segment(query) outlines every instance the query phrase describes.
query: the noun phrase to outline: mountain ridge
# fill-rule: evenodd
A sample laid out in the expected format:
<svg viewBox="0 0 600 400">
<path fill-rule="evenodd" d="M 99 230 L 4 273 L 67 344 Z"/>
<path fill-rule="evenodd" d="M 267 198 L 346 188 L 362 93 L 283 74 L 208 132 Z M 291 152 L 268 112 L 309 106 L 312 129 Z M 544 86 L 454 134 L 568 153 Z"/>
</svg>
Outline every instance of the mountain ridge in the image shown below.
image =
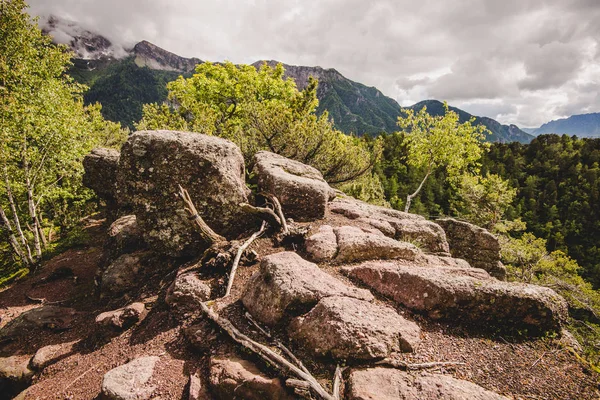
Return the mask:
<svg viewBox="0 0 600 400">
<path fill-rule="evenodd" d="M 569 117 L 550 121 L 538 128 L 533 130 L 534 135 L 548 134 L 552 133 L 559 134 L 575 135 L 580 137 L 595 138 L 600 137 L 600 112 L 598 113 L 592 113 L 573 115 Z"/>
</svg>

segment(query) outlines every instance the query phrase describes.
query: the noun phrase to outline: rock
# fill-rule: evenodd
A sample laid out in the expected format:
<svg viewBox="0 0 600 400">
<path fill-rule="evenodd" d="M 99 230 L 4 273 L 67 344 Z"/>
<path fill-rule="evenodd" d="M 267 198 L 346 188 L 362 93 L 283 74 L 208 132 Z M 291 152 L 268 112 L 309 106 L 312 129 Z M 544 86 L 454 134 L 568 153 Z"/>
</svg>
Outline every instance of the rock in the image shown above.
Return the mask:
<svg viewBox="0 0 600 400">
<path fill-rule="evenodd" d="M 413 400 L 436 400 L 440 399 L 449 400 L 509 400 L 505 397 L 497 394 L 468 381 L 456 379 L 450 376 L 440 374 L 420 373 L 413 374 L 396 369 L 384 368 L 372 368 L 363 370 L 354 370 L 350 373 L 348 381 L 348 400 L 397 400 L 402 399 Z"/>
<path fill-rule="evenodd" d="M 250 190 L 245 186 L 244 160 L 239 148 L 231 142 L 221 138 L 196 133 L 169 131 L 141 131 L 132 134 L 122 148 L 117 176 L 120 199 L 131 204 L 146 243 L 155 251 L 173 256 L 192 256 L 201 253 L 206 247 L 185 214 L 181 200 L 177 196 L 179 184 L 188 191 L 203 219 L 215 232 L 228 237 L 234 237 L 247 230 L 255 224 L 256 220 L 247 216 L 239 208 L 239 203 L 247 203 Z"/>
<path fill-rule="evenodd" d="M 190 375 L 189 383 L 188 388 L 189 386 L 189 391 L 188 400 L 208 400 L 209 398 L 202 384 L 200 377 L 199 372 Z"/>
<path fill-rule="evenodd" d="M 269 378 L 262 374 L 253 363 L 229 355 L 227 358 L 212 358 L 210 365 L 209 381 L 212 393 L 220 400 L 240 399 L 247 400 L 281 400 L 294 399 L 294 397 L 288 394 L 282 382 L 279 378 Z"/>
<path fill-rule="evenodd" d="M 372 294 L 367 290 L 351 287 L 323 271 L 316 265 L 303 259 L 294 252 L 282 252 L 264 257 L 261 262 L 259 271 L 252 276 L 247 285 L 242 297 L 243 303 L 253 317 L 266 324 L 273 325 L 279 322 L 286 313 L 293 316 L 308 310 L 321 299 L 328 296 L 347 296 L 369 301 L 373 300 Z"/>
<path fill-rule="evenodd" d="M 38 330 L 42 329 L 54 331 L 61 331 L 69 329 L 77 312 L 74 309 L 55 306 L 42 306 L 23 313 L 3 327 L 0 331 L 0 342 L 7 339 L 11 339 L 15 337 L 27 337 L 34 333 Z"/>
<path fill-rule="evenodd" d="M 465 322 L 467 325 L 483 329 L 495 328 L 508 330 L 518 328 L 524 328 L 528 334 L 534 335 L 546 332 L 559 330 L 567 315 L 567 305 L 565 300 L 551 289 L 533 285 L 503 282 L 492 278 L 481 279 L 452 272 L 452 268 L 419 267 L 373 261 L 364 263 L 358 266 L 345 268 L 344 273 L 382 294 L 413 310 L 427 314 L 431 318 Z"/>
<path fill-rule="evenodd" d="M 308 221 L 325 218 L 328 200 L 335 198 L 335 191 L 327 184 L 318 170 L 312 167 L 270 152 L 260 151 L 255 156 L 254 161 L 255 165 L 254 171 L 258 179 L 258 187 L 260 192 L 265 192 L 276 196 L 280 202 L 285 216 L 302 221 Z"/>
<path fill-rule="evenodd" d="M 389 307 L 373 304 L 366 301 L 345 297 L 328 297 L 320 300 L 318 304 L 307 314 L 293 320 L 288 329 L 288 333 L 291 338 L 301 343 L 303 347 L 318 356 L 331 356 L 337 359 L 369 360 L 388 357 L 392 352 L 413 352 L 420 341 L 420 329 L 415 323 L 406 320 Z"/>
<path fill-rule="evenodd" d="M 367 204 L 351 198 L 337 198 L 328 205 L 331 212 L 343 215 L 348 218 L 366 224 L 368 224 L 377 229 L 389 237 L 415 244 L 424 250 L 433 253 L 449 253 L 449 248 L 444 231 L 440 226 L 433 222 L 427 220 L 423 217 L 415 214 L 406 213 L 388 208 Z"/>
<path fill-rule="evenodd" d="M 152 395 L 156 388 L 149 383 L 154 371 L 155 365 L 159 361 L 159 357 L 153 356 L 146 356 L 137 358 L 130 362 L 115 368 L 109 371 L 104 375 L 101 388 L 103 395 L 112 400 L 142 400 L 151 399 Z"/>
<path fill-rule="evenodd" d="M 33 371 L 28 368 L 30 356 L 24 356 L 13 356 L 4 358 L 0 358 L 0 398 L 11 398 L 18 393 L 30 385 L 33 375 Z"/>
<path fill-rule="evenodd" d="M 187 341 L 197 350 L 210 353 L 212 350 L 218 346 L 219 341 L 222 341 L 223 336 L 217 328 L 206 319 L 201 319 L 193 325 L 183 328 L 183 334 Z"/>
<path fill-rule="evenodd" d="M 145 273 L 145 264 L 148 253 L 141 251 L 130 254 L 123 254 L 114 261 L 102 272 L 101 277 L 100 289 L 103 296 L 109 296 L 121 294 L 139 285 Z"/>
<path fill-rule="evenodd" d="M 108 259 L 112 260 L 123 254 L 131 253 L 144 248 L 145 244 L 143 240 L 142 233 L 139 228 L 135 215 L 126 215 L 115 220 L 110 226 L 107 233 L 107 238 L 104 245 L 105 253 L 107 253 Z"/>
<path fill-rule="evenodd" d="M 319 232 L 306 239 L 305 244 L 305 248 L 308 255 L 314 262 L 320 262 L 332 260 L 337 255 L 337 238 L 333 228 L 329 225 L 324 225 L 319 228 Z"/>
<path fill-rule="evenodd" d="M 563 328 L 560 333 L 560 338 L 558 342 L 562 346 L 573 350 L 578 353 L 583 353 L 583 348 L 579 342 L 574 336 L 571 332 Z"/>
<path fill-rule="evenodd" d="M 409 243 L 400 242 L 394 239 L 371 233 L 367 233 L 358 228 L 348 226 L 345 226 L 334 229 L 337 237 L 338 251 L 335 260 L 341 262 L 354 262 L 377 259 L 395 259 L 400 258 L 410 260 L 414 260 L 420 252 L 417 247 Z"/>
<path fill-rule="evenodd" d="M 41 370 L 50 365 L 73 353 L 75 347 L 80 341 L 71 341 L 73 342 L 62 343 L 43 347 L 37 350 L 30 362 L 31 369 Z"/>
<path fill-rule="evenodd" d="M 377 259 L 394 259 L 399 258 L 413 260 L 421 253 L 416 246 L 387 237 L 377 230 L 373 231 L 365 231 L 366 229 L 349 226 L 345 226 L 333 228 L 328 225 L 320 226 L 319 232 L 307 239 L 305 245 L 307 254 L 316 262 L 334 260 L 340 262 L 353 262 Z"/>
<path fill-rule="evenodd" d="M 144 303 L 137 302 L 116 310 L 104 312 L 96 316 L 95 323 L 102 327 L 119 330 L 127 329 L 143 319 L 146 314 L 146 309 Z"/>
<path fill-rule="evenodd" d="M 112 212 L 118 208 L 119 203 L 116 196 L 117 192 L 116 181 L 117 169 L 119 161 L 120 155 L 119 151 L 113 149 L 101 148 L 97 148 L 92 150 L 90 154 L 86 155 L 83 160 L 84 173 L 83 178 L 83 184 L 94 191 L 98 196 L 106 202 L 109 212 Z"/>
<path fill-rule="evenodd" d="M 446 218 L 435 221 L 445 230 L 447 239 L 450 246 L 450 251 L 453 257 L 462 258 L 469 262 L 470 266 L 483 269 L 487 271 L 493 276 L 501 280 L 506 280 L 506 269 L 500 261 L 500 246 L 498 238 L 485 229 L 466 222 L 460 221 L 450 218 Z"/>
<path fill-rule="evenodd" d="M 211 288 L 199 278 L 197 274 L 193 272 L 178 275 L 168 291 L 165 300 L 167 304 L 183 313 L 197 311 L 199 308 L 198 304 L 209 299 L 211 292 Z"/>
</svg>

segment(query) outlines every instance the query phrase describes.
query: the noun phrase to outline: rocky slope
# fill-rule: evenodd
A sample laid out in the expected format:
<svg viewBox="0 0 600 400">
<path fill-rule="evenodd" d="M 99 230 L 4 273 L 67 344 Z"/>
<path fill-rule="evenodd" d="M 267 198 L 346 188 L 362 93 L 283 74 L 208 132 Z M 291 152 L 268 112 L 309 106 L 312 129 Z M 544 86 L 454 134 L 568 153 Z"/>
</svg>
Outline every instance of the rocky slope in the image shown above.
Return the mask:
<svg viewBox="0 0 600 400">
<path fill-rule="evenodd" d="M 38 274 L 0 293 L 3 308 L 0 329 L 0 397 L 8 398 L 22 391 L 16 398 L 137 399 L 288 399 L 306 397 L 309 386 L 313 398 L 334 399 L 334 389 L 345 399 L 494 399 L 515 398 L 596 399 L 598 376 L 585 369 L 574 354 L 578 346 L 561 327 L 567 311 L 565 301 L 549 288 L 505 282 L 500 272 L 496 239 L 481 228 L 449 219 L 438 224 L 415 215 L 366 204 L 332 191 L 314 169 L 263 151 L 256 156 L 257 191 L 277 196 L 268 203 L 282 205 L 274 212 L 264 208 L 266 199 L 250 195 L 239 148 L 224 139 L 183 132 L 156 131 L 133 134 L 120 152 L 97 150 L 85 159 L 86 183 L 107 201 L 109 221 L 87 220 L 90 239 L 86 248 L 72 249 L 48 262 Z M 177 198 L 178 183 L 188 189 L 197 211 Z M 248 236 L 260 228 L 262 236 L 244 248 Z M 236 274 L 230 273 L 235 259 L 242 261 Z"/>
</svg>

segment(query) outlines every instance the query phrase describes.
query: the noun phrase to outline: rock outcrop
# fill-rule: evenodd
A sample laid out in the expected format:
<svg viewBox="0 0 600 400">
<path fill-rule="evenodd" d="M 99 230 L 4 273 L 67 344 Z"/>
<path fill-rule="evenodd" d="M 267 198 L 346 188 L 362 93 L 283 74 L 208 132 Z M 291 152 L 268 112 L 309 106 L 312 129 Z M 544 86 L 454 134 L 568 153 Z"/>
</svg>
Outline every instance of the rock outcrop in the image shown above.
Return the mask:
<svg viewBox="0 0 600 400">
<path fill-rule="evenodd" d="M 144 400 L 151 399 L 156 387 L 149 382 L 153 375 L 156 363 L 159 361 L 159 357 L 153 356 L 146 356 L 137 358 L 128 363 L 115 368 L 109 371 L 104 375 L 102 383 L 102 393 L 107 399 L 114 400 Z"/>
<path fill-rule="evenodd" d="M 119 198 L 131 205 L 146 242 L 154 251 L 174 256 L 196 255 L 206 247 L 185 214 L 181 201 L 177 196 L 179 184 L 188 191 L 201 216 L 215 232 L 228 237 L 234 237 L 245 231 L 255 222 L 241 211 L 238 204 L 248 202 L 249 191 L 244 182 L 244 160 L 238 146 L 222 138 L 194 133 L 170 131 L 141 131 L 132 134 L 122 148 L 117 176 L 119 191 Z"/>
<path fill-rule="evenodd" d="M 401 399 L 414 400 L 509 400 L 505 397 L 497 394 L 468 381 L 456 379 L 448 375 L 425 373 L 416 373 L 412 374 L 395 369 L 383 368 L 371 368 L 363 370 L 354 370 L 350 373 L 348 383 L 348 400 L 397 400 Z"/>
<path fill-rule="evenodd" d="M 337 198 L 329 205 L 331 212 L 343 215 L 348 218 L 363 224 L 367 224 L 379 230 L 387 236 L 392 237 L 401 241 L 406 241 L 417 245 L 427 252 L 445 254 L 449 254 L 449 248 L 444 231 L 439 225 L 420 216 L 382 207 L 372 205 L 349 198 Z"/>
<path fill-rule="evenodd" d="M 324 218 L 328 201 L 335 197 L 335 191 L 327 184 L 318 170 L 312 167 L 270 152 L 260 151 L 254 157 L 254 171 L 257 177 L 259 191 L 271 194 L 277 197 L 286 216 L 302 221 L 308 221 Z"/>
<path fill-rule="evenodd" d="M 91 153 L 85 156 L 83 162 L 84 169 L 83 184 L 94 191 L 100 198 L 106 202 L 107 210 L 111 216 L 116 215 L 116 211 L 119 207 L 117 196 L 116 178 L 120 154 L 117 150 L 104 148 L 96 148 L 91 151 Z"/>
<path fill-rule="evenodd" d="M 374 299 L 370 291 L 349 286 L 323 271 L 315 264 L 304 260 L 294 252 L 282 252 L 264 257 L 260 265 L 260 270 L 251 277 L 242 298 L 243 303 L 253 317 L 266 324 L 271 325 L 277 324 L 285 315 L 292 316 L 300 314 L 309 310 L 322 298 L 332 296 L 345 296 L 370 301 Z"/>
<path fill-rule="evenodd" d="M 240 399 L 251 400 L 291 400 L 296 398 L 288 394 L 282 382 L 279 378 L 270 378 L 261 373 L 253 363 L 233 356 L 226 357 L 216 357 L 211 359 L 210 367 L 209 380 L 212 393 L 220 400 Z"/>
<path fill-rule="evenodd" d="M 450 248 L 450 253 L 455 257 L 465 259 L 471 266 L 485 270 L 498 279 L 502 280 L 506 280 L 506 269 L 500 261 L 500 245 L 497 237 L 493 235 L 487 230 L 469 223 L 449 218 L 435 220 L 444 229 Z"/>
<path fill-rule="evenodd" d="M 527 329 L 527 333 L 534 335 L 550 331 L 558 331 L 567 314 L 567 305 L 565 300 L 551 289 L 534 285 L 502 282 L 492 278 L 481 279 L 454 273 L 450 270 L 436 268 L 411 266 L 373 261 L 354 267 L 347 267 L 344 271 L 348 275 L 380 293 L 413 310 L 427 314 L 430 318 L 467 322 L 472 326 L 481 329 L 489 328 L 508 329 L 522 328 Z"/>
<path fill-rule="evenodd" d="M 390 308 L 365 301 L 346 297 L 327 297 L 320 300 L 318 304 L 307 314 L 293 320 L 288 329 L 288 333 L 291 338 L 302 344 L 302 347 L 319 356 L 331 356 L 337 359 L 370 360 L 387 357 L 394 352 L 413 352 L 420 341 L 420 330 L 416 324 L 403 318 Z"/>
<path fill-rule="evenodd" d="M 400 259 L 415 260 L 420 253 L 419 249 L 414 245 L 387 237 L 380 232 L 374 233 L 352 226 L 333 227 L 325 225 L 320 228 L 318 233 L 308 238 L 305 243 L 306 251 L 311 258 L 317 262 L 333 260 L 337 262 L 356 262 L 377 259 Z"/>
<path fill-rule="evenodd" d="M 55 306 L 42 306 L 23 313 L 3 327 L 0 331 L 0 342 L 4 340 L 9 340 L 18 336 L 25 337 L 33 333 L 38 330 L 60 331 L 69 329 L 75 317 L 76 313 L 75 309 Z"/>
</svg>

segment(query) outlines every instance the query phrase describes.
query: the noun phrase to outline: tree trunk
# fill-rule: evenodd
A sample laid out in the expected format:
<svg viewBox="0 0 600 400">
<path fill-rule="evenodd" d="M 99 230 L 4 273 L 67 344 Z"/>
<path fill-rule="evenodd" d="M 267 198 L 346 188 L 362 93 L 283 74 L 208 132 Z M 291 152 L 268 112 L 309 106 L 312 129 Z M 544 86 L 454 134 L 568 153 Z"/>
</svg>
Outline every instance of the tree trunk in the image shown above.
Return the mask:
<svg viewBox="0 0 600 400">
<path fill-rule="evenodd" d="M 42 250 L 40 238 L 40 234 L 39 219 L 38 221 L 36 210 L 33 193 L 30 180 L 28 176 L 27 165 L 26 168 L 26 178 L 27 194 L 28 208 L 31 220 L 33 225 L 31 229 L 34 236 L 34 246 L 36 254 L 36 261 L 41 260 L 42 254 Z"/>
<path fill-rule="evenodd" d="M 412 202 L 412 199 L 417 196 L 418 192 L 419 193 L 423 186 L 425 182 L 431 174 L 431 170 L 429 168 L 428 171 L 417 189 L 414 193 L 407 196 L 407 199 L 404 212 L 408 213 Z"/>
<path fill-rule="evenodd" d="M 9 181 L 7 168 L 5 164 L 4 168 L 5 186 L 10 207 L 11 211 L 13 215 L 13 220 L 15 224 L 15 228 L 22 244 L 22 248 L 26 251 L 26 256 L 27 264 L 32 265 L 34 262 L 32 255 L 28 242 L 23 232 L 17 212 L 16 206 L 15 204 L 11 186 Z"/>
<path fill-rule="evenodd" d="M 15 235 L 11 224 L 5 213 L 4 209 L 0 206 L 0 225 L 6 230 L 9 242 L 14 252 L 17 256 L 27 266 L 29 265 L 29 261 L 24 254 L 20 245 Z"/>
</svg>

